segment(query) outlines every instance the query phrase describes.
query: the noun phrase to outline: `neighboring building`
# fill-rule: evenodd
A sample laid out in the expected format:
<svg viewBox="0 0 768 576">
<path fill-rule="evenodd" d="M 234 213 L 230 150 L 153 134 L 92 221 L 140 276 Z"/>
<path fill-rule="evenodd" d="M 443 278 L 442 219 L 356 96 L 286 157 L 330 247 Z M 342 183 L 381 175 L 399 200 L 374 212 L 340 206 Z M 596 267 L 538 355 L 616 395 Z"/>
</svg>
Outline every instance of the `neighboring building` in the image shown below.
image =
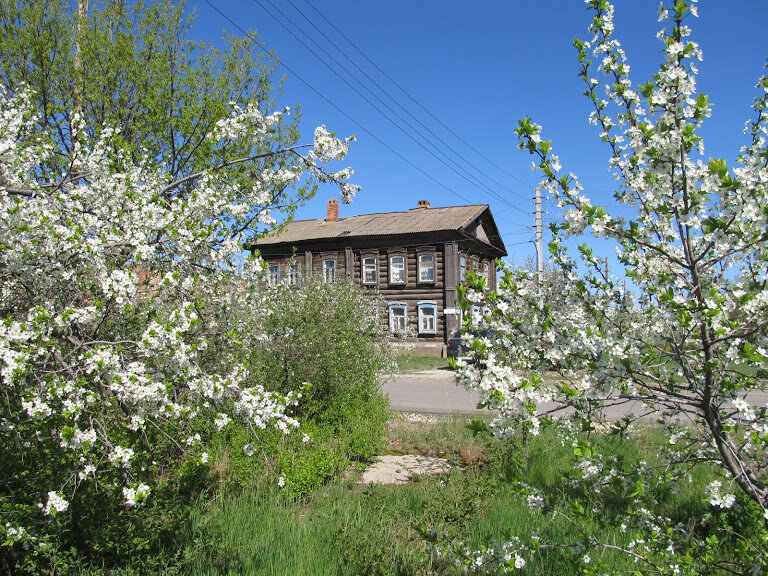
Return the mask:
<svg viewBox="0 0 768 576">
<path fill-rule="evenodd" d="M 334 197 L 328 202 L 326 219 L 289 222 L 278 233 L 260 239 L 252 246 L 268 264 L 269 283 L 293 282 L 308 272 L 322 275 L 328 282 L 343 277 L 350 277 L 381 294 L 387 305 L 386 316 L 392 332 L 408 332 L 410 340 L 417 342 L 420 352 L 438 354 L 443 352 L 446 341 L 459 326 L 460 318 L 456 307 L 457 287 L 466 272 L 473 270 L 486 276 L 490 288 L 496 288 L 494 260 L 507 254 L 488 206 L 478 205 L 432 208 L 426 200 L 418 201 L 418 207 L 409 211 L 372 214 L 339 218 L 337 201 Z"/>
</svg>

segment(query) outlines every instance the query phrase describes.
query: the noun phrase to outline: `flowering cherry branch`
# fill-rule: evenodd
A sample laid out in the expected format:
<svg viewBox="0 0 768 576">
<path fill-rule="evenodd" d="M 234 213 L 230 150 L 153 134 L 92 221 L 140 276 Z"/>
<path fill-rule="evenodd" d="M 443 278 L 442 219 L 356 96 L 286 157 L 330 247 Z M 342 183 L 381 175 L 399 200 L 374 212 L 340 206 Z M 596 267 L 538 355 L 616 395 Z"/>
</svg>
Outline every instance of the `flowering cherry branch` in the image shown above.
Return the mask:
<svg viewBox="0 0 768 576">
<path fill-rule="evenodd" d="M 550 142 L 541 138 L 541 127 L 526 117 L 518 123 L 519 146 L 532 154 L 543 177 L 541 185 L 565 211 L 563 223 L 552 226 L 551 261 L 554 271 L 541 285 L 528 273 L 503 268 L 498 290 L 490 292 L 471 274 L 463 294 L 463 308 L 485 307 L 488 335 L 467 335 L 471 360 L 459 363 L 458 381 L 482 393 L 484 404 L 497 412 L 490 429 L 501 437 L 511 437 L 521 428 L 536 434 L 542 425 L 555 425 L 572 441 L 578 461 L 573 485 L 599 492 L 610 487 L 626 505 L 623 521 L 638 534 L 635 549 L 661 573 L 678 573 L 683 569 L 677 552 L 697 541 L 696 532 L 649 511 L 656 502 L 652 489 L 665 490 L 690 477 L 691 471 L 705 463 L 714 465 L 720 485 L 736 491 L 736 495 L 713 491 L 705 500 L 718 509 L 755 506 L 764 530 L 768 523 L 768 410 L 753 393 L 768 391 L 768 275 L 768 173 L 766 163 L 768 80 L 760 78 L 755 120 L 746 125 L 752 143 L 742 149 L 738 165 L 730 171 L 723 160 L 704 158 L 703 141 L 696 133 L 711 112 L 707 96 L 696 92 L 696 63 L 702 55 L 685 22 L 698 11 L 694 2 L 678 1 L 660 8 L 660 21 L 668 25 L 658 35 L 664 58 L 652 81 L 633 88 L 626 56 L 613 35 L 613 7 L 605 0 L 587 0 L 593 15 L 590 41 L 576 40 L 581 77 L 593 109 L 590 116 L 610 150 L 610 162 L 619 187 L 616 199 L 627 207 L 619 217 L 591 204 L 574 174 L 565 174 Z M 662 467 L 640 466 L 629 473 L 599 454 L 589 437 L 598 430 L 614 430 L 604 411 L 630 402 L 660 425 L 670 441 L 661 451 Z M 586 243 L 579 247 L 578 261 L 567 253 L 562 237 L 585 234 L 612 240 L 630 286 L 608 275 L 601 257 Z M 740 570 L 761 573 L 768 567 L 766 556 L 734 555 Z M 630 434 L 640 415 L 628 414 L 620 429 Z M 704 555 L 699 560 L 730 571 L 729 562 Z M 600 500 L 595 500 L 595 510 L 608 515 Z M 593 60 L 600 79 L 593 78 Z"/>
<path fill-rule="evenodd" d="M 352 170 L 331 171 L 326 165 L 343 159 L 350 145 L 319 126 L 310 145 L 282 144 L 280 125 L 287 111 L 264 115 L 255 103 L 232 107 L 230 116 L 221 119 L 206 137 L 206 146 L 216 150 L 221 161 L 168 183 L 170 171 L 155 159 L 135 154 L 112 128 L 102 128 L 95 137 L 75 114 L 70 140 L 63 145 L 37 121 L 28 91 L 20 90 L 14 96 L 0 91 L 0 372 L 4 401 L 0 409 L 0 437 L 11 473 L 24 475 L 29 485 L 3 498 L 0 544 L 44 547 L 46 530 L 88 494 L 109 494 L 127 507 L 139 506 L 151 496 L 168 452 L 206 464 L 205 439 L 197 431 L 205 426 L 221 431 L 234 419 L 243 422 L 253 433 L 268 428 L 288 433 L 299 425 L 290 412 L 300 395 L 272 393 L 257 383 L 239 346 L 230 344 L 233 339 L 246 346 L 260 337 L 259 324 L 265 313 L 262 262 L 244 256 L 243 243 L 257 233 L 254 226 L 274 227 L 273 209 L 292 210 L 320 182 L 334 182 L 347 200 L 358 188 L 348 182 Z M 46 179 L 44 166 L 65 166 L 54 178 Z"/>
</svg>

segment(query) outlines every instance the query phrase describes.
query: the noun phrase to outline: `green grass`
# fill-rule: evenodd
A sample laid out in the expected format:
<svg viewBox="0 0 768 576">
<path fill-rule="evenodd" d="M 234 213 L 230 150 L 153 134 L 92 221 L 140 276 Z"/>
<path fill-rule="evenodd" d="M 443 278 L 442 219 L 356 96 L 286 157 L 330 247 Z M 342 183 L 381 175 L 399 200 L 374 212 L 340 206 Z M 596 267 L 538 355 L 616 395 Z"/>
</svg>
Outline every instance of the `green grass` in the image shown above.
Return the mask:
<svg viewBox="0 0 768 576">
<path fill-rule="evenodd" d="M 399 355 L 397 358 L 397 369 L 398 373 L 416 372 L 425 370 L 442 369 L 449 370 L 448 362 L 447 358 L 441 358 L 425 356 L 417 356 Z"/>
<path fill-rule="evenodd" d="M 430 554 L 419 529 L 433 529 L 478 547 L 488 539 L 507 539 L 514 535 L 529 536 L 535 532 L 569 539 L 567 523 L 535 515 L 509 490 L 508 480 L 522 474 L 519 448 L 486 436 L 473 436 L 466 418 L 446 417 L 421 421 L 398 416 L 389 423 L 387 441 L 390 451 L 442 455 L 451 459 L 458 467 L 443 477 L 422 477 L 408 486 L 356 486 L 354 477 L 335 481 L 302 500 L 287 499 L 278 489 L 218 497 L 200 509 L 190 528 L 189 573 L 204 576 L 244 574 L 348 575 L 453 574 L 452 568 Z M 573 451 L 561 446 L 553 436 L 532 441 L 526 479 L 557 491 L 562 474 L 569 469 Z M 569 573 L 562 565 L 564 552 L 538 555 L 530 573 Z"/>
<path fill-rule="evenodd" d="M 515 481 L 522 481 L 559 500 L 563 510 L 579 510 L 577 520 L 585 531 L 599 540 L 625 546 L 633 537 L 631 530 L 624 533 L 592 512 L 595 498 L 611 498 L 607 492 L 599 496 L 572 488 L 564 479 L 575 463 L 573 447 L 549 431 L 530 439 L 525 449 L 516 441 L 502 442 L 485 434 L 473 435 L 468 417 L 428 417 L 396 415 L 388 423 L 386 442 L 390 452 L 443 455 L 456 465 L 450 473 L 437 477 L 420 477 L 407 486 L 358 486 L 355 472 L 336 479 L 301 499 L 292 498 L 269 482 L 262 482 L 257 489 L 218 494 L 211 500 L 199 504 L 179 540 L 188 542 L 182 555 L 186 574 L 203 576 L 256 575 L 396 575 L 458 574 L 457 570 L 429 552 L 422 530 L 429 529 L 448 534 L 446 541 L 462 541 L 476 549 L 492 540 L 506 541 L 516 536 L 525 541 L 535 534 L 547 540 L 573 545 L 583 538 L 565 518 L 530 511 L 515 489 Z M 637 429 L 635 437 L 605 436 L 594 437 L 602 450 L 629 465 L 643 461 L 654 464 L 656 449 L 666 441 L 657 429 Z M 706 506 L 701 499 L 702 489 L 711 479 L 711 474 L 702 467 L 695 475 L 693 483 L 661 496 L 660 511 L 678 522 L 701 515 Z M 521 574 L 580 574 L 583 566 L 570 548 L 537 551 Z M 601 557 L 605 571 L 637 571 L 638 567 L 628 556 L 608 552 Z"/>
<path fill-rule="evenodd" d="M 305 500 L 289 500 L 276 490 L 252 494 L 220 496 L 199 511 L 192 527 L 189 573 L 201 576 L 283 574 L 383 575 L 454 574 L 453 568 L 429 553 L 420 529 L 433 529 L 478 547 L 490 539 L 505 540 L 515 535 L 527 537 L 536 532 L 556 538 L 571 538 L 565 521 L 552 522 L 549 517 L 535 516 L 510 490 L 505 478 L 521 473 L 515 448 L 488 437 L 473 437 L 465 419 L 450 417 L 429 422 L 393 421 L 388 432 L 389 447 L 395 451 L 436 452 L 452 458 L 458 468 L 443 477 L 422 477 L 408 486 L 358 486 L 352 478 L 331 483 Z M 539 439 L 528 448 L 537 455 L 530 460 L 528 476 L 556 490 L 562 473 L 569 469 L 569 451 L 550 439 Z M 563 565 L 566 552 L 538 554 L 529 573 L 572 573 Z"/>
</svg>

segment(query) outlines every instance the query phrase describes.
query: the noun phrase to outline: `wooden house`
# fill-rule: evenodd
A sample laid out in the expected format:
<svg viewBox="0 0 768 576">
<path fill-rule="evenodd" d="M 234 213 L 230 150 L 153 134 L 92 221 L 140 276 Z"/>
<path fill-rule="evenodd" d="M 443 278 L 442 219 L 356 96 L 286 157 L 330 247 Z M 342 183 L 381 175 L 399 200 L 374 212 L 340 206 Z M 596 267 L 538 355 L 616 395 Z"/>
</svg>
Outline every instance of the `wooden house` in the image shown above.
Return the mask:
<svg viewBox="0 0 768 576">
<path fill-rule="evenodd" d="M 340 218 L 338 201 L 333 197 L 328 203 L 326 219 L 291 221 L 275 234 L 260 238 L 253 246 L 268 264 L 269 283 L 294 282 L 307 273 L 322 275 L 328 282 L 347 276 L 377 292 L 385 299 L 387 321 L 393 333 L 404 332 L 420 353 L 443 354 L 445 344 L 461 322 L 456 304 L 457 286 L 469 270 L 486 275 L 489 287 L 496 287 L 495 259 L 507 255 L 506 250 L 488 206 L 477 205 L 431 208 L 429 201 L 421 200 L 416 208 L 403 212 L 378 213 Z"/>
</svg>

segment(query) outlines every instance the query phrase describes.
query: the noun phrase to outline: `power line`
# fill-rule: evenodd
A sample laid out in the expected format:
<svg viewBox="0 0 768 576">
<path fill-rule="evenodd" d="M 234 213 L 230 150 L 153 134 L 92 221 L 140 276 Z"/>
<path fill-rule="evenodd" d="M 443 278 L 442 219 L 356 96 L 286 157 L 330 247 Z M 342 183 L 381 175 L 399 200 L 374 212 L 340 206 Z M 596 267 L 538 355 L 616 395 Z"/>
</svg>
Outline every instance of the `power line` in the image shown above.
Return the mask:
<svg viewBox="0 0 768 576">
<path fill-rule="evenodd" d="M 287 0 L 290 5 L 324 38 L 356 69 L 371 83 L 389 99 L 439 142 L 478 173 L 482 175 L 500 188 L 519 198 L 526 198 L 523 194 L 515 191 L 493 178 L 477 166 L 468 160 L 406 108 L 390 93 L 383 87 L 357 63 L 330 37 L 320 28 L 291 0 Z M 370 62 L 373 62 L 355 44 L 334 27 L 341 36 L 348 42 Z M 327 18 L 308 2 L 307 3 L 327 22 Z M 374 97 L 381 101 L 367 85 L 363 84 Z M 313 41 L 313 43 L 327 54 L 325 50 Z M 381 69 L 374 64 L 375 68 Z M 271 0 L 267 0 L 271 5 Z M 294 26 L 298 26 L 291 21 Z M 382 71 L 385 76 L 389 77 Z"/>
<path fill-rule="evenodd" d="M 522 213 L 528 215 L 526 211 L 512 204 L 502 196 L 475 180 L 467 170 L 461 167 L 462 173 L 451 163 L 451 159 L 443 152 L 436 149 L 447 161 L 438 156 L 402 127 L 394 121 L 356 87 L 330 65 L 314 50 L 288 27 L 282 20 L 285 19 L 305 36 L 321 50 L 338 66 L 353 77 L 354 75 L 347 68 L 320 46 L 285 14 L 269 0 L 265 0 L 284 18 L 280 19 L 259 0 L 252 0 L 258 5 L 272 18 L 299 42 L 325 66 L 359 96 L 387 120 L 427 153 L 468 183 Z M 417 130 L 399 114 L 377 96 L 371 92 L 378 101 L 414 131 Z M 469 202 L 469 200 L 459 195 L 464 201 Z M 356 82 L 360 82 L 356 77 Z"/>
<path fill-rule="evenodd" d="M 533 188 L 531 184 L 524 181 L 515 175 L 509 172 L 488 158 L 439 119 L 435 116 L 406 90 L 383 70 L 372 60 L 349 38 L 331 21 L 308 0 L 303 0 L 347 42 L 384 76 L 406 96 L 434 120 L 471 150 L 484 160 L 526 187 Z"/>
<path fill-rule="evenodd" d="M 460 199 L 465 202 L 470 201 L 447 185 L 440 181 L 412 162 L 396 150 L 387 144 L 377 136 L 363 124 L 353 118 L 338 106 L 280 59 L 276 59 L 277 63 L 296 78 L 339 113 L 366 133 L 372 138 L 407 164 L 436 184 Z M 228 21 L 231 25 L 264 50 L 270 52 L 265 45 L 250 33 L 246 31 L 218 8 L 209 0 L 203 0 L 223 18 Z"/>
</svg>

